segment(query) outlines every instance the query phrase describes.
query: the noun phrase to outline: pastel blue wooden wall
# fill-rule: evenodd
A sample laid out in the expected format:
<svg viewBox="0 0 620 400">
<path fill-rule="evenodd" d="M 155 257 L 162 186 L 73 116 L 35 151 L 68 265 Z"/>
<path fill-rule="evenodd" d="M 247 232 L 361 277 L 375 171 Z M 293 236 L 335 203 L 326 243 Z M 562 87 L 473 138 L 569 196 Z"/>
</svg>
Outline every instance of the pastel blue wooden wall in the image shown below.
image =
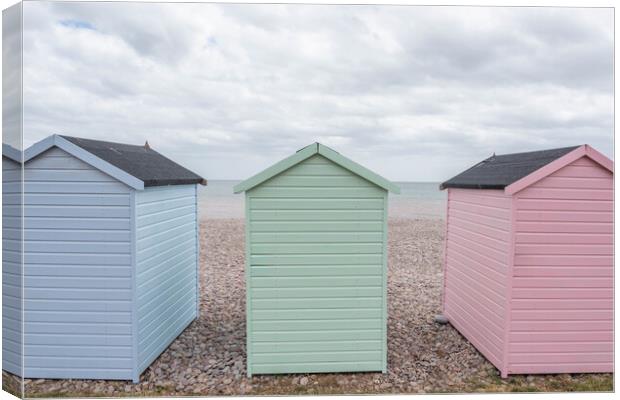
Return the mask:
<svg viewBox="0 0 620 400">
<path fill-rule="evenodd" d="M 7 158 L 3 157 L 2 169 L 3 187 L 3 216 L 2 221 L 3 245 L 2 256 L 3 260 L 2 325 L 3 344 L 2 349 L 2 369 L 21 376 L 22 370 L 22 314 L 21 310 L 22 304 L 22 271 L 21 262 L 22 250 L 21 245 L 22 239 L 22 224 L 21 217 L 22 213 L 21 178 L 22 174 L 20 164 Z"/>
<path fill-rule="evenodd" d="M 24 378 L 124 379 L 137 381 L 140 374 L 197 315 L 197 282 L 198 261 L 196 185 L 158 187 L 137 191 L 57 148 L 53 148 L 25 163 L 24 262 Z M 18 263 L 12 264 L 19 241 L 14 207 L 6 202 L 15 202 L 14 196 L 5 196 L 3 206 L 4 249 L 3 278 L 3 305 L 3 331 L 4 369 L 21 376 L 18 359 L 14 354 L 18 345 L 20 312 L 18 307 L 20 287 Z M 7 169 L 3 177 L 3 186 L 7 194 L 16 187 L 14 173 Z"/>
<path fill-rule="evenodd" d="M 198 291 L 197 264 L 198 257 L 197 236 L 197 185 L 192 185 L 147 188 L 143 191 L 136 192 L 137 216 L 136 224 L 137 244 L 136 260 L 137 264 L 137 283 L 138 369 L 141 373 L 197 316 Z"/>
<path fill-rule="evenodd" d="M 320 155 L 314 155 L 246 192 L 246 257 L 248 374 L 362 371 L 386 371 L 386 275 L 387 191 Z"/>
<path fill-rule="evenodd" d="M 132 273 L 131 240 L 132 190 L 124 184 L 57 148 L 52 148 L 25 164 L 24 179 L 24 225 L 24 257 L 25 377 L 67 378 L 132 379 Z"/>
</svg>

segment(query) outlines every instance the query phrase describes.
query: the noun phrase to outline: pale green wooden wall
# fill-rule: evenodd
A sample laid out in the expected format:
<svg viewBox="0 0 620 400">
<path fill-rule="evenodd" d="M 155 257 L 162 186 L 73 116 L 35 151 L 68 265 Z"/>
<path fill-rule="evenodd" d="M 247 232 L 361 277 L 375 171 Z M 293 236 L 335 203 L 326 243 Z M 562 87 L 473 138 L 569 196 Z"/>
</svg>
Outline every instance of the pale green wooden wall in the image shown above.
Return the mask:
<svg viewBox="0 0 620 400">
<path fill-rule="evenodd" d="M 387 191 L 339 166 L 320 155 L 315 155 L 246 192 L 246 254 L 248 374 L 363 371 L 386 371 L 386 285 Z"/>
</svg>

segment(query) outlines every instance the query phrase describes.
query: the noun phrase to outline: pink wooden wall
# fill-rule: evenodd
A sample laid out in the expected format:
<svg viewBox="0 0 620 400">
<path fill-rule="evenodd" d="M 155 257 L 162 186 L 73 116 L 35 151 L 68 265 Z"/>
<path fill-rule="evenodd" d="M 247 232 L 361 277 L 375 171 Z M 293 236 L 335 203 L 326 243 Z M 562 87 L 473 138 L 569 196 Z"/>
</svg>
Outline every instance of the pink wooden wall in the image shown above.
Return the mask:
<svg viewBox="0 0 620 400">
<path fill-rule="evenodd" d="M 503 190 L 448 189 L 446 248 L 444 276 L 444 316 L 503 374 L 585 372 L 613 372 L 613 174 L 586 157 L 581 157 L 511 196 Z"/>
<path fill-rule="evenodd" d="M 506 316 L 508 289 L 507 285 L 510 254 L 510 224 L 512 199 L 501 190 L 472 190 L 450 188 L 448 194 L 447 227 L 444 284 L 444 314 L 457 329 L 491 362 L 499 369 L 503 369 L 505 348 Z"/>
<path fill-rule="evenodd" d="M 521 191 L 515 194 L 516 223 L 512 294 L 510 305 L 508 360 L 507 373 L 612 372 L 613 366 L 613 174 L 586 157 L 582 157 Z"/>
</svg>

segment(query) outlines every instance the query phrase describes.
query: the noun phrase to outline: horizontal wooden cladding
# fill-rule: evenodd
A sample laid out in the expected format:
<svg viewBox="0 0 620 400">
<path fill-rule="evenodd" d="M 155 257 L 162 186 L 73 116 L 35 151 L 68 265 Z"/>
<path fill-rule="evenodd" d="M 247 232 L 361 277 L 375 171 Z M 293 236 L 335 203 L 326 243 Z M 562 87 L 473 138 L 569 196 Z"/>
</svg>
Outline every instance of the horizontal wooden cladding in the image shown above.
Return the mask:
<svg viewBox="0 0 620 400">
<path fill-rule="evenodd" d="M 542 211 L 530 210 L 517 210 L 517 219 L 522 222 L 534 221 L 539 222 L 609 222 L 613 221 L 613 211 L 566 211 L 546 210 Z"/>
<path fill-rule="evenodd" d="M 192 207 L 195 205 L 196 199 L 193 193 L 189 195 L 185 191 L 179 193 L 178 197 L 163 200 L 159 202 L 150 202 L 137 204 L 136 209 L 137 216 L 140 218 L 147 215 L 157 214 L 174 209 Z"/>
<path fill-rule="evenodd" d="M 119 368 L 115 369 L 105 368 L 80 368 L 76 369 L 66 368 L 44 368 L 26 367 L 24 370 L 25 377 L 33 378 L 44 377 L 51 379 L 93 379 L 116 380 L 130 380 L 133 378 L 132 371 L 129 364 L 129 368 Z"/>
<path fill-rule="evenodd" d="M 383 267 L 379 264 L 375 265 L 307 265 L 302 266 L 298 265 L 294 266 L 254 266 L 250 267 L 249 273 L 251 277 L 318 277 L 322 276 L 326 277 L 339 276 L 376 276 L 382 273 Z"/>
<path fill-rule="evenodd" d="M 497 229 L 487 226 L 468 221 L 455 218 L 451 219 L 449 228 L 462 236 L 473 235 L 481 239 L 484 238 L 491 238 L 494 245 L 503 245 L 506 249 L 510 237 L 510 233 L 504 230 Z"/>
<path fill-rule="evenodd" d="M 573 310 L 569 309 L 559 310 L 512 310 L 511 315 L 513 321 L 541 321 L 564 320 L 576 321 L 599 320 L 611 320 L 613 317 L 613 311 L 610 307 L 609 309 L 600 309 L 596 310 L 590 309 L 581 309 Z"/>
<path fill-rule="evenodd" d="M 330 309 L 304 309 L 302 313 L 298 310 L 271 310 L 261 309 L 252 311 L 252 317 L 253 321 L 270 320 L 315 320 L 319 319 L 328 320 L 374 319 L 381 318 L 382 312 L 382 308 L 352 308 L 338 309 L 332 308 Z"/>
<path fill-rule="evenodd" d="M 255 311 L 262 310 L 290 310 L 297 313 L 301 313 L 307 309 L 333 309 L 348 308 L 378 308 L 382 306 L 382 297 L 354 297 L 352 298 L 322 298 L 276 299 L 253 299 L 251 302 L 252 309 Z"/>
<path fill-rule="evenodd" d="M 98 170 L 92 169 L 38 169 L 26 168 L 24 171 L 24 181 L 53 182 L 109 182 L 114 179 Z"/>
<path fill-rule="evenodd" d="M 170 344 L 175 338 L 179 336 L 196 317 L 195 308 L 192 309 L 188 307 L 184 312 L 177 313 L 165 326 L 150 344 L 140 343 L 140 351 L 138 361 L 139 362 L 138 369 L 140 371 L 144 371 Z"/>
<path fill-rule="evenodd" d="M 309 233 L 318 232 L 316 233 L 329 232 L 374 232 L 372 233 L 382 232 L 383 228 L 383 221 L 358 222 L 352 221 L 287 221 L 279 221 L 275 222 L 267 221 L 252 221 L 251 233 L 261 232 L 282 233 L 286 232 Z"/>
<path fill-rule="evenodd" d="M 46 368 L 53 364 L 57 368 L 69 368 L 78 370 L 82 369 L 113 368 L 118 367 L 119 363 L 126 364 L 130 369 L 131 363 L 131 355 L 129 353 L 124 357 L 104 357 L 67 356 L 49 357 L 37 356 L 25 357 L 24 362 L 25 367 L 30 369 L 40 367 Z"/>
<path fill-rule="evenodd" d="M 138 362 L 138 372 L 144 370 L 180 333 L 196 316 L 196 299 L 197 295 L 196 276 L 196 239 L 196 189 L 194 185 L 152 187 L 136 193 L 136 253 L 137 271 L 135 300 L 137 304 L 136 315 L 137 320 Z"/>
<path fill-rule="evenodd" d="M 250 217 L 253 222 L 264 221 L 354 221 L 382 221 L 383 217 L 383 209 L 378 210 L 250 210 Z"/>
<path fill-rule="evenodd" d="M 611 175 L 605 176 L 590 176 L 578 177 L 556 176 L 549 176 L 545 178 L 537 183 L 533 184 L 530 188 L 541 187 L 551 188 L 580 189 L 613 189 L 613 179 Z"/>
<path fill-rule="evenodd" d="M 129 242 L 130 238 L 130 230 L 109 230 L 87 229 L 29 229 L 23 232 L 24 236 L 24 241 L 29 242 L 41 241 L 70 242 L 103 242 L 108 243 Z M 3 231 L 3 237 L 10 239 L 20 239 L 20 229 L 9 230 Z"/>
<path fill-rule="evenodd" d="M 591 288 L 514 288 L 512 292 L 513 294 L 513 299 L 539 299 L 542 301 L 546 299 L 608 299 L 613 297 L 613 289 L 609 288 L 597 288 L 594 290 Z"/>
<path fill-rule="evenodd" d="M 136 231 L 139 240 L 159 234 L 163 233 L 180 226 L 186 226 L 189 224 L 195 223 L 196 218 L 194 213 L 186 213 L 181 216 L 173 218 L 167 220 L 163 220 L 159 222 L 153 223 L 147 226 L 137 226 Z"/>
<path fill-rule="evenodd" d="M 310 163 L 304 162 L 297 165 L 278 175 L 277 177 L 295 177 L 316 176 L 320 177 L 329 176 L 351 176 L 351 173 L 342 167 L 330 162 L 324 163 Z M 265 182 L 267 183 L 272 180 Z"/>
<path fill-rule="evenodd" d="M 35 311 L 25 310 L 25 319 L 26 323 L 46 322 L 61 323 L 100 323 L 113 324 L 122 323 L 127 324 L 131 323 L 131 316 L 130 312 L 117 312 L 105 311 L 101 312 L 89 311 Z"/>
<path fill-rule="evenodd" d="M 342 277 L 332 276 L 320 277 L 322 276 L 312 277 L 251 277 L 250 281 L 252 288 L 312 288 L 343 287 L 372 286 L 381 281 L 381 274 L 374 276 L 346 276 Z"/>
<path fill-rule="evenodd" d="M 314 198 L 350 198 L 354 197 L 373 198 L 382 198 L 386 191 L 378 186 L 360 187 L 323 187 L 319 188 L 305 187 L 284 187 L 280 186 L 276 187 L 262 186 L 258 186 L 248 192 L 248 195 L 253 198 L 267 197 L 272 198 L 303 198 L 307 199 Z"/>
<path fill-rule="evenodd" d="M 613 189 L 583 189 L 561 188 L 537 187 L 529 187 L 520 194 L 519 197 L 524 198 L 536 199 L 579 200 L 598 200 L 609 201 L 613 200 Z"/>
<path fill-rule="evenodd" d="M 183 236 L 194 231 L 195 236 L 195 222 L 191 221 L 186 223 L 181 221 L 180 223 L 170 226 L 166 229 L 162 229 L 157 233 L 149 235 L 141 236 L 137 239 L 137 250 L 142 251 L 164 243 L 166 243 L 175 239 Z"/>
<path fill-rule="evenodd" d="M 459 302 L 459 307 L 468 312 L 477 314 L 481 313 L 481 318 L 485 320 L 489 326 L 494 329 L 496 333 L 501 332 L 504 320 L 504 309 L 500 307 L 500 305 L 490 301 L 482 295 L 480 295 L 473 293 L 467 293 L 465 288 L 454 285 L 445 288 L 445 295 L 448 300 L 455 302 Z"/>
<path fill-rule="evenodd" d="M 194 215 L 195 211 L 195 206 L 194 204 L 176 208 L 164 209 L 159 212 L 146 214 L 138 217 L 137 222 L 137 228 L 142 228 L 146 227 L 150 225 L 159 223 L 182 217 L 186 217 L 188 215 Z"/>
<path fill-rule="evenodd" d="M 613 233 L 613 222 L 545 222 L 544 224 L 539 222 L 526 222 L 517 220 L 516 225 L 516 231 L 520 233 L 546 233 L 552 235 L 556 233 L 588 233 L 611 234 Z"/>
<path fill-rule="evenodd" d="M 374 265 L 382 263 L 382 254 L 312 254 L 300 255 L 297 254 L 293 255 L 250 255 L 250 266 L 271 265 L 313 265 L 317 264 L 338 265 Z"/>
<path fill-rule="evenodd" d="M 175 290 L 181 289 L 182 293 L 178 292 L 168 291 L 162 295 L 171 297 L 168 301 L 158 301 L 151 303 L 148 308 L 139 310 L 139 322 L 138 320 L 140 342 L 145 343 L 161 334 L 161 326 L 171 325 L 165 323 L 170 319 L 173 320 L 184 313 L 188 313 L 193 314 L 195 307 L 195 292 L 189 287 L 189 283 L 185 285 L 179 285 Z"/>
<path fill-rule="evenodd" d="M 559 320 L 534 321 L 530 320 L 526 321 L 511 321 L 511 330 L 514 332 L 524 331 L 533 332 L 568 331 L 588 331 L 611 330 L 613 329 L 613 320 L 609 319 L 609 320 Z"/>
<path fill-rule="evenodd" d="M 352 319 L 340 320 L 328 319 L 296 320 L 252 320 L 253 332 L 268 331 L 313 331 L 336 330 L 341 330 L 345 329 L 352 330 L 382 329 L 382 318 L 375 319 Z"/>
<path fill-rule="evenodd" d="M 136 254 L 139 260 L 143 261 L 152 259 L 161 254 L 161 249 L 164 248 L 168 250 L 172 248 L 182 248 L 185 246 L 195 245 L 196 241 L 195 225 L 186 227 L 183 233 L 179 233 L 176 237 L 172 236 L 168 236 L 158 241 L 156 239 L 151 241 L 145 240 L 142 247 L 137 250 Z"/>
<path fill-rule="evenodd" d="M 65 194 L 43 193 L 25 193 L 23 197 L 23 204 L 26 206 L 58 206 L 56 205 L 69 206 L 130 206 L 130 197 L 128 193 L 88 194 Z M 21 204 L 21 198 L 17 195 L 11 195 L 11 203 L 17 204 Z"/>
<path fill-rule="evenodd" d="M 310 199 L 300 198 L 299 199 L 291 198 L 284 199 L 278 198 L 249 198 L 250 206 L 251 211 L 260 210 L 383 210 L 383 198 L 343 198 L 331 199 L 314 198 Z"/>
<path fill-rule="evenodd" d="M 454 223 L 460 225 L 462 221 L 473 223 L 505 232 L 509 231 L 508 221 L 501 219 L 477 214 L 455 209 L 450 209 L 449 212 L 450 220 L 450 224 Z"/>
<path fill-rule="evenodd" d="M 65 155 L 60 157 L 55 157 L 45 153 L 45 156 L 40 156 L 30 160 L 25 164 L 25 170 L 33 171 L 40 170 L 89 170 L 93 168 L 89 165 L 65 152 Z"/>
<path fill-rule="evenodd" d="M 451 198 L 449 201 L 450 212 L 457 210 L 473 214 L 479 215 L 483 217 L 490 217 L 505 220 L 509 220 L 510 216 L 510 209 L 493 207 L 489 206 L 466 202 Z"/>
<path fill-rule="evenodd" d="M 609 255 L 592 255 L 570 254 L 566 254 L 560 255 L 542 255 L 520 254 L 515 254 L 515 266 L 595 266 L 603 267 L 613 265 L 613 256 Z"/>
<path fill-rule="evenodd" d="M 24 298 L 34 299 L 61 300 L 131 300 L 131 290 L 127 289 L 105 288 L 98 289 L 92 288 L 88 289 L 66 288 L 61 289 L 55 288 L 24 288 Z"/>
<path fill-rule="evenodd" d="M 613 330 L 610 328 L 608 329 L 600 330 L 596 331 L 592 330 L 570 330 L 546 332 L 544 331 L 534 331 L 510 332 L 509 334 L 510 342 L 513 346 L 518 344 L 545 343 L 584 342 L 604 341 L 609 342 L 614 340 Z"/>
<path fill-rule="evenodd" d="M 383 247 L 382 243 L 318 243 L 314 244 L 294 243 L 287 243 L 283 244 L 277 243 L 270 244 L 266 243 L 259 244 L 251 244 L 251 252 L 255 255 L 265 255 L 304 254 L 378 254 L 382 252 Z"/>
<path fill-rule="evenodd" d="M 588 211 L 609 212 L 613 211 L 613 201 L 609 200 L 605 201 L 601 200 L 587 200 L 583 199 L 579 200 L 555 199 L 531 199 L 518 197 L 514 200 L 516 201 L 517 209 L 521 211 L 531 210 L 538 211 L 550 210 L 559 211 Z"/>
<path fill-rule="evenodd" d="M 47 241 L 40 240 L 38 241 L 26 240 L 23 244 L 23 248 L 26 253 L 86 253 L 91 252 L 101 254 L 107 253 L 114 254 L 128 254 L 130 250 L 130 246 L 128 242 L 110 242 L 100 241 L 96 242 L 51 240 Z M 13 247 L 6 242 L 7 248 L 11 249 Z M 17 246 L 21 245 L 18 241 Z"/>
<path fill-rule="evenodd" d="M 352 340 L 350 341 L 312 341 L 290 342 L 256 342 L 251 344 L 253 353 L 272 353 L 307 352 L 342 351 L 371 351 L 381 349 L 382 343 L 380 340 Z"/>
<path fill-rule="evenodd" d="M 39 311 L 53 311 L 62 310 L 66 312 L 130 312 L 132 308 L 131 302 L 127 301 L 117 301 L 109 300 L 104 302 L 96 301 L 81 301 L 77 302 L 73 300 L 66 300 L 24 299 L 24 308 L 30 312 Z"/>
<path fill-rule="evenodd" d="M 102 332 L 111 335 L 131 335 L 131 324 L 127 324 L 117 323 L 113 324 L 109 323 L 89 323 L 45 322 L 28 322 L 24 332 L 27 334 L 65 334 L 69 333 L 74 334 L 102 334 Z"/>
<path fill-rule="evenodd" d="M 288 363 L 336 362 L 349 362 L 380 361 L 382 358 L 382 353 L 380 350 L 370 351 L 364 351 L 359 350 L 355 351 L 339 351 L 317 352 L 300 352 L 282 353 L 278 352 L 272 353 L 253 353 L 253 364 L 268 364 Z"/>
<path fill-rule="evenodd" d="M 111 265 L 130 265 L 131 261 L 131 258 L 129 254 L 92 253 L 83 252 L 85 253 L 29 253 L 27 247 L 24 256 L 24 264 L 32 264 L 69 265 L 84 264 Z"/>
<path fill-rule="evenodd" d="M 23 207 L 24 218 L 37 217 L 43 217 L 52 218 L 56 217 L 77 218 L 129 218 L 129 207 L 125 206 L 91 206 L 59 205 L 47 206 L 35 205 L 31 206 L 27 205 Z M 4 206 L 5 215 L 19 215 L 22 211 L 20 206 Z"/>
<path fill-rule="evenodd" d="M 604 255 L 613 256 L 613 244 L 553 244 L 545 243 L 543 244 L 516 244 L 516 250 L 517 254 L 538 255 L 582 255 L 586 256 L 591 255 Z"/>
<path fill-rule="evenodd" d="M 566 267 L 562 266 L 558 266 L 542 268 L 538 266 L 519 267 L 519 266 L 514 267 L 513 271 L 514 277 L 531 277 L 554 278 L 568 278 L 591 277 L 605 277 L 609 279 L 613 276 L 613 266 L 599 267 L 585 266 L 570 266 Z"/>
<path fill-rule="evenodd" d="M 594 289 L 601 288 L 613 288 L 613 279 L 606 277 L 515 277 L 513 280 L 513 287 L 518 288 L 590 288 Z"/>
<path fill-rule="evenodd" d="M 546 179 L 551 178 L 607 178 L 611 178 L 612 174 L 607 170 L 598 166 L 575 165 L 574 163 L 562 168 L 554 173 Z"/>
<path fill-rule="evenodd" d="M 381 340 L 383 330 L 379 328 L 373 329 L 355 329 L 349 328 L 341 329 L 329 328 L 326 330 L 314 330 L 310 329 L 305 331 L 282 331 L 278 329 L 273 331 L 257 332 L 253 332 L 252 340 L 252 344 L 256 344 L 262 342 L 276 342 L 281 343 L 307 341 L 345 341 L 370 340 Z"/>
<path fill-rule="evenodd" d="M 130 222 L 128 218 L 119 218 L 115 219 L 105 218 L 65 218 L 51 217 L 30 217 L 24 220 L 24 229 L 65 229 L 69 230 L 76 229 L 84 229 L 95 228 L 101 230 L 130 230 Z"/>
<path fill-rule="evenodd" d="M 557 342 L 553 343 L 545 342 L 519 343 L 513 343 L 509 344 L 509 352 L 514 354 L 519 353 L 573 353 L 592 353 L 613 352 L 613 341 L 576 341 L 572 342 Z"/>
<path fill-rule="evenodd" d="M 504 210 L 509 212 L 511 206 L 512 198 L 504 194 L 502 190 L 488 190 L 450 189 L 450 202 L 464 206 L 470 205 L 477 207 L 483 207 L 479 210 L 484 210 L 491 208 Z"/>
<path fill-rule="evenodd" d="M 513 374 L 533 374 L 538 373 L 542 374 L 557 373 L 595 373 L 614 372 L 614 366 L 613 362 L 607 363 L 590 363 L 578 362 L 576 363 L 548 363 L 534 364 L 530 363 L 516 364 L 509 364 L 508 369 L 508 373 Z"/>
<path fill-rule="evenodd" d="M 105 182 L 58 182 L 36 181 L 27 181 L 24 185 L 24 193 L 68 193 L 100 193 L 104 194 L 109 193 L 124 193 L 128 191 L 128 187 L 123 184 L 123 183 L 115 181 Z"/>
<path fill-rule="evenodd" d="M 502 243 L 486 237 L 485 240 L 481 240 L 474 235 L 470 235 L 452 226 L 448 228 L 447 240 L 452 245 L 456 244 L 462 248 L 467 248 L 481 256 L 486 262 L 491 264 L 498 263 L 502 265 L 507 265 L 509 257 L 506 251 L 507 247 L 506 245 L 502 247 Z"/>
<path fill-rule="evenodd" d="M 458 310 L 451 310 L 447 308 L 443 311 L 449 319 L 451 324 L 477 348 L 492 364 L 498 368 L 502 368 L 502 354 L 503 340 L 498 338 L 487 330 L 489 329 L 483 325 L 478 324 L 474 319 Z"/>
<path fill-rule="evenodd" d="M 513 299 L 511 304 L 512 310 L 544 310 L 548 311 L 573 310 L 592 310 L 609 309 L 613 307 L 613 300 L 611 297 L 606 299 L 574 299 L 570 298 L 564 299 Z"/>
<path fill-rule="evenodd" d="M 132 270 L 129 265 L 125 266 L 93 265 L 85 265 L 81 264 L 69 265 L 28 264 L 25 276 L 40 277 L 46 277 L 50 276 L 61 277 L 108 277 L 112 278 L 117 277 L 123 277 L 127 278 L 131 276 Z"/>
<path fill-rule="evenodd" d="M 128 289 L 131 287 L 131 281 L 126 277 L 122 277 L 116 278 L 107 276 L 101 277 L 68 277 L 64 276 L 60 277 L 53 276 L 27 276 L 29 275 L 23 277 L 24 281 L 24 287 L 31 288 L 64 288 L 103 289 L 107 288 Z M 28 265 L 26 269 L 28 273 Z"/>
<path fill-rule="evenodd" d="M 487 305 L 478 301 L 473 301 L 462 297 L 463 292 L 458 292 L 453 288 L 446 288 L 446 301 L 445 308 L 449 314 L 454 315 L 457 313 L 463 317 L 471 320 L 471 325 L 482 331 L 486 332 L 485 337 L 497 345 L 497 349 L 501 349 L 503 326 L 504 317 L 497 313 L 489 312 L 489 310 L 479 306 L 482 304 Z"/>
<path fill-rule="evenodd" d="M 250 232 L 250 242 L 254 244 L 269 243 L 302 243 L 306 244 L 313 243 L 358 243 L 383 242 L 383 232 L 289 232 L 285 233 L 265 232 Z"/>
<path fill-rule="evenodd" d="M 24 336 L 24 344 L 27 346 L 33 345 L 38 346 L 122 346 L 130 346 L 132 343 L 131 335 L 127 334 L 111 334 L 101 333 L 101 326 L 99 326 L 99 333 L 63 333 L 59 334 L 41 333 L 36 333 L 26 332 Z"/>
<path fill-rule="evenodd" d="M 380 359 L 379 361 L 361 362 L 360 361 L 350 362 L 309 363 L 307 362 L 301 363 L 262 364 L 256 363 L 252 364 L 252 372 L 255 374 L 280 374 L 289 373 L 293 370 L 299 373 L 324 373 L 347 372 L 382 371 L 383 367 L 383 363 Z"/>
<path fill-rule="evenodd" d="M 547 233 L 543 232 L 531 233 L 524 233 L 516 232 L 516 242 L 517 246 L 524 244 L 552 245 L 556 244 L 563 245 L 586 245 L 590 244 L 601 245 L 612 245 L 614 237 L 612 233 Z"/>
<path fill-rule="evenodd" d="M 451 263 L 456 263 L 455 267 L 467 272 L 471 271 L 476 272 L 499 283 L 504 281 L 507 270 L 507 264 L 503 263 L 485 256 L 469 248 L 453 241 L 449 245 L 450 247 L 446 256 L 448 261 L 448 268 L 451 268 Z"/>
<path fill-rule="evenodd" d="M 293 175 L 284 173 L 274 177 L 263 184 L 263 187 L 288 186 L 289 187 L 318 187 L 322 188 L 329 187 L 374 187 L 374 184 L 358 176 L 350 174 L 346 175 L 326 175 L 320 176 L 298 175 Z M 313 168 L 325 168 L 323 167 L 313 166 Z M 340 171 L 338 172 L 346 174 L 346 171 Z"/>
<path fill-rule="evenodd" d="M 457 265 L 454 261 L 451 254 L 448 263 L 449 273 L 454 275 L 454 280 L 451 282 L 447 282 L 445 286 L 449 287 L 453 286 L 461 288 L 463 292 L 473 295 L 481 295 L 485 297 L 484 302 L 492 302 L 498 305 L 503 306 L 505 295 L 505 284 L 498 279 L 497 281 L 490 279 L 488 273 L 480 272 Z"/>
<path fill-rule="evenodd" d="M 162 209 L 175 207 L 169 202 L 181 198 L 191 197 L 195 195 L 195 185 L 176 185 L 174 186 L 165 186 L 149 187 L 142 191 L 137 191 L 136 204 L 140 207 L 145 207 L 146 204 L 153 203 L 160 204 Z"/>
<path fill-rule="evenodd" d="M 28 357 L 38 356 L 45 357 L 83 357 L 84 354 L 88 354 L 91 357 L 103 357 L 126 358 L 128 354 L 131 354 L 131 346 L 95 346 L 75 345 L 71 346 L 61 345 L 60 346 L 48 345 L 43 346 L 39 345 L 30 345 L 25 348 L 25 356 Z"/>
<path fill-rule="evenodd" d="M 283 299 L 287 298 L 292 299 L 299 298 L 303 298 L 309 301 L 314 301 L 315 298 L 329 298 L 374 297 L 382 296 L 382 290 L 381 286 L 369 286 L 367 287 L 337 287 L 315 288 L 253 288 L 252 293 L 253 299 Z"/>
<path fill-rule="evenodd" d="M 163 268 L 167 266 L 174 265 L 191 256 L 196 254 L 195 244 L 195 240 L 184 240 L 184 241 L 177 243 L 173 246 L 171 245 L 167 248 L 148 255 L 148 257 L 140 258 L 136 268 L 141 281 L 146 281 L 151 277 L 154 272 L 156 274 L 160 271 L 147 272 L 152 269 Z"/>
<path fill-rule="evenodd" d="M 572 352 L 570 351 L 565 353 L 546 352 L 532 353 L 514 353 L 510 355 L 510 364 L 531 364 L 542 363 L 546 364 L 565 363 L 577 364 L 582 363 L 613 363 L 613 351 L 595 352 Z"/>
</svg>

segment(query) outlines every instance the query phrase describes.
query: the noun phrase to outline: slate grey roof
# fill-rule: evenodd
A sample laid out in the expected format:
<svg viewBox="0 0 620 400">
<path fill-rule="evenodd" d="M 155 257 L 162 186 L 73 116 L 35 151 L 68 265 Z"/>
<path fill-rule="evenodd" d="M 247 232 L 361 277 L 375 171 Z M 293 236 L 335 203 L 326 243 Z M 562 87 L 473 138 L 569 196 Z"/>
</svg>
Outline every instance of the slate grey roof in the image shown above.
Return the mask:
<svg viewBox="0 0 620 400">
<path fill-rule="evenodd" d="M 152 149 L 150 147 L 87 139 L 61 135 L 61 137 L 144 182 L 144 187 L 155 186 L 192 184 L 206 184 L 206 180 Z"/>
<path fill-rule="evenodd" d="M 578 146 L 569 147 L 538 151 L 500 155 L 494 155 L 488 158 L 441 184 L 439 189 L 454 188 L 487 189 L 502 189 L 528 175 L 542 167 L 580 147 Z"/>
</svg>

